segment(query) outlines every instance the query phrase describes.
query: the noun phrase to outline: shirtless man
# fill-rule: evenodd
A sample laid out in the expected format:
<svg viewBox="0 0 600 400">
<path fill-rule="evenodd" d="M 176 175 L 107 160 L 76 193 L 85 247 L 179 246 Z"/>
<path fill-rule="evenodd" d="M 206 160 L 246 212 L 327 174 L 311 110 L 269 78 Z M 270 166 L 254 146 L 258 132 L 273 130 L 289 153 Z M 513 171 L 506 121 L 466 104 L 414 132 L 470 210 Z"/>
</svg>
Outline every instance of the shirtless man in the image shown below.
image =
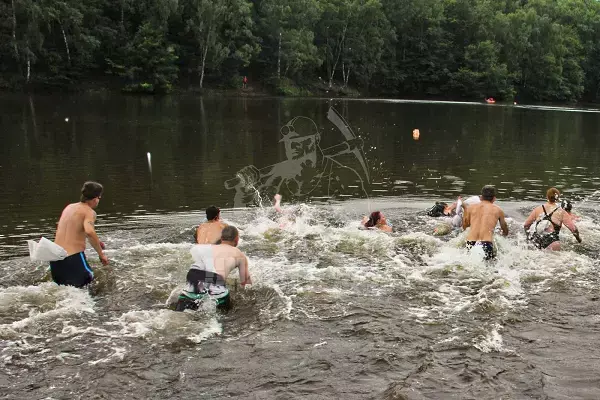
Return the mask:
<svg viewBox="0 0 600 400">
<path fill-rule="evenodd" d="M 93 272 L 89 266 L 85 255 L 86 243 L 86 237 L 99 256 L 102 265 L 108 265 L 108 260 L 103 251 L 103 245 L 100 241 L 95 231 L 96 212 L 93 210 L 98 206 L 103 190 L 102 185 L 96 182 L 85 182 L 82 188 L 80 202 L 68 205 L 63 211 L 59 220 L 55 237 L 55 243 L 65 249 L 68 255 L 64 260 L 50 262 L 52 279 L 59 285 L 69 285 L 77 287 L 82 287 L 90 283 L 93 279 Z"/>
<path fill-rule="evenodd" d="M 533 244 L 540 249 L 560 250 L 559 232 L 563 224 L 571 231 L 578 242 L 582 242 L 579 232 L 574 222 L 574 217 L 570 213 L 572 206 L 567 200 L 558 205 L 560 193 L 557 188 L 549 188 L 546 194 L 547 203 L 537 207 L 531 212 L 524 224 L 524 228 L 528 239 L 532 240 Z M 535 221 L 535 229 L 531 236 L 529 230 Z"/>
<path fill-rule="evenodd" d="M 505 219 L 505 215 L 501 208 L 493 204 L 496 199 L 496 191 L 494 186 L 487 185 L 482 188 L 481 197 L 481 202 L 476 204 L 471 204 L 465 211 L 463 221 L 463 229 L 470 228 L 467 238 L 467 249 L 469 250 L 475 246 L 479 246 L 483 248 L 485 256 L 484 260 L 489 260 L 495 258 L 495 253 L 493 243 L 493 232 L 499 220 L 503 236 L 508 236 L 508 227 Z"/>
<path fill-rule="evenodd" d="M 220 220 L 220 209 L 214 206 L 211 206 L 206 209 L 207 222 L 200 224 L 197 229 L 196 234 L 196 244 L 217 244 L 221 238 L 221 232 L 227 225 Z"/>
<path fill-rule="evenodd" d="M 233 270 L 239 269 L 240 282 L 242 286 L 252 283 L 248 268 L 248 259 L 237 247 L 239 240 L 239 231 L 233 226 L 226 226 L 222 231 L 220 244 L 205 244 L 192 246 L 191 252 L 194 262 L 187 274 L 187 285 L 179 297 L 176 307 L 177 312 L 187 309 L 198 309 L 198 301 L 208 295 L 215 299 L 218 306 L 227 306 L 229 302 L 229 292 L 226 286 L 226 279 Z"/>
</svg>

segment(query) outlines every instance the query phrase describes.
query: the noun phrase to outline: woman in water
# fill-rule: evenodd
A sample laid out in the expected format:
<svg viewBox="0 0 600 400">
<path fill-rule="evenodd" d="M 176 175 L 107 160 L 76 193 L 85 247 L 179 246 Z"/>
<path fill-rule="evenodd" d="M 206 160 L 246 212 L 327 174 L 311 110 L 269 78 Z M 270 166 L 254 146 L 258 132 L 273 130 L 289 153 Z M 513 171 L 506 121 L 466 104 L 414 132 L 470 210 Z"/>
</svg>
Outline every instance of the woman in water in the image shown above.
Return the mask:
<svg viewBox="0 0 600 400">
<path fill-rule="evenodd" d="M 373 211 L 369 217 L 365 216 L 361 223 L 365 228 L 370 229 L 377 229 L 381 230 L 385 232 L 392 232 L 392 226 L 388 225 L 385 216 L 379 211 Z"/>
</svg>

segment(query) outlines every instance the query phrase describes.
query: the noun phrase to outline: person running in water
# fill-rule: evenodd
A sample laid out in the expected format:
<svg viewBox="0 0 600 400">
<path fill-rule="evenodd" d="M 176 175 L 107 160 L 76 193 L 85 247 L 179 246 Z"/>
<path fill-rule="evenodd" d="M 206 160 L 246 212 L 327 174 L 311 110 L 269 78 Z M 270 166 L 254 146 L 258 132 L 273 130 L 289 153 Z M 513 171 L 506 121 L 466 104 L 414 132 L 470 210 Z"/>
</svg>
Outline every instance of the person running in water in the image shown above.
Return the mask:
<svg viewBox="0 0 600 400">
<path fill-rule="evenodd" d="M 463 219 L 463 229 L 470 228 L 467 237 L 467 241 L 466 245 L 468 250 L 476 246 L 483 248 L 485 260 L 493 259 L 496 255 L 493 243 L 493 232 L 498 222 L 500 222 L 503 237 L 508 235 L 508 228 L 503 210 L 494 203 L 496 199 L 496 190 L 494 186 L 487 185 L 482 188 L 481 197 L 481 202 L 476 204 L 471 204 L 465 211 Z"/>
<path fill-rule="evenodd" d="M 186 276 L 187 285 L 180 295 L 175 307 L 176 311 L 182 311 L 186 309 L 198 309 L 199 301 L 209 295 L 220 306 L 228 307 L 229 303 L 229 291 L 226 286 L 226 279 L 235 269 L 239 269 L 240 283 L 242 287 L 252 283 L 248 268 L 248 260 L 244 253 L 237 248 L 239 240 L 239 231 L 233 226 L 227 226 L 221 231 L 221 244 L 195 244 L 190 251 L 194 261 Z"/>
<path fill-rule="evenodd" d="M 96 182 L 89 181 L 84 183 L 81 192 L 80 202 L 67 205 L 62 212 L 57 228 L 54 242 L 66 250 L 67 257 L 58 261 L 51 261 L 50 266 L 52 278 L 56 284 L 74 286 L 80 288 L 92 282 L 94 276 L 85 256 L 86 242 L 87 238 L 99 257 L 103 265 L 107 265 L 109 261 L 103 251 L 104 245 L 99 239 L 95 231 L 96 212 L 94 210 L 98 205 L 103 192 L 103 186 Z"/>
<path fill-rule="evenodd" d="M 547 200 L 546 204 L 536 207 L 530 214 L 524 224 L 524 228 L 527 237 L 538 249 L 560 250 L 560 244 L 559 233 L 563 224 L 572 232 L 576 240 L 580 243 L 582 242 L 579 232 L 569 212 L 571 207 L 569 202 L 564 202 L 565 207 L 570 209 L 568 211 L 563 209 L 559 203 L 560 192 L 555 187 L 548 189 L 546 194 Z M 535 227 L 532 233 L 530 233 L 530 228 L 535 222 Z"/>
<path fill-rule="evenodd" d="M 221 221 L 220 214 L 220 209 L 214 206 L 211 206 L 206 209 L 207 222 L 200 224 L 196 231 L 196 244 L 217 244 L 221 238 L 221 232 L 227 225 Z"/>
</svg>

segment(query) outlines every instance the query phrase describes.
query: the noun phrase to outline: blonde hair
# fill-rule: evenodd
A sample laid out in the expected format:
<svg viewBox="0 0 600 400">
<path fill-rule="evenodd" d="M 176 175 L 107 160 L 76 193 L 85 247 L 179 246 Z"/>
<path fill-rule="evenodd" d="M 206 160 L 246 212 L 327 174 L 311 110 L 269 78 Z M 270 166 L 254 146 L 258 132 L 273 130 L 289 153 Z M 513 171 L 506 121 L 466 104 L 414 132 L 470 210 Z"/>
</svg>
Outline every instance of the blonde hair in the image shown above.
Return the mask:
<svg viewBox="0 0 600 400">
<path fill-rule="evenodd" d="M 548 202 L 553 203 L 554 203 L 557 201 L 558 201 L 560 193 L 559 190 L 553 187 L 549 189 L 548 188 L 546 195 Z"/>
</svg>

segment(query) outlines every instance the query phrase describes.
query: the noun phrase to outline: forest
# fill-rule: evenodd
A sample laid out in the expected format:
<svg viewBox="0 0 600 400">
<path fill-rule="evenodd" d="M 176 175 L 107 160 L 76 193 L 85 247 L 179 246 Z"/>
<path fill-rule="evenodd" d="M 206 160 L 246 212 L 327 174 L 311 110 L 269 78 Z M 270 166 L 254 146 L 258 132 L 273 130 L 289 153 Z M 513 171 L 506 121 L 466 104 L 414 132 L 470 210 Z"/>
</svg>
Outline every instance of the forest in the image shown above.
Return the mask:
<svg viewBox="0 0 600 400">
<path fill-rule="evenodd" d="M 243 76 L 248 76 L 250 88 L 282 95 L 299 95 L 318 90 L 339 93 L 420 98 L 480 99 L 491 96 L 501 100 L 549 102 L 598 102 L 600 98 L 600 1 L 593 0 L 0 0 L 0 91 L 73 90 L 110 85 L 127 92 L 165 93 L 174 90 L 193 90 L 241 88 Z"/>
</svg>

